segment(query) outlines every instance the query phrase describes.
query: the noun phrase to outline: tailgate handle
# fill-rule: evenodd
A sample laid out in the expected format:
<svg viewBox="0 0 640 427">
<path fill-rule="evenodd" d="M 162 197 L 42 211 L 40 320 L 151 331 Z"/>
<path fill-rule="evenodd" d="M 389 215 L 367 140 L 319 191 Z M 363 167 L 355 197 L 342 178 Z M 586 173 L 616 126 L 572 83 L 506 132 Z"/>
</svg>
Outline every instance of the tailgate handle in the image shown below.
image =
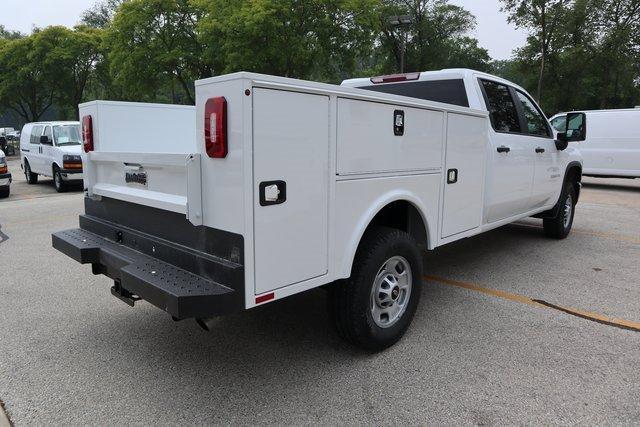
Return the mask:
<svg viewBox="0 0 640 427">
<path fill-rule="evenodd" d="M 268 206 L 281 204 L 286 201 L 286 182 L 280 180 L 278 181 L 266 181 L 259 184 L 260 206 Z"/>
</svg>

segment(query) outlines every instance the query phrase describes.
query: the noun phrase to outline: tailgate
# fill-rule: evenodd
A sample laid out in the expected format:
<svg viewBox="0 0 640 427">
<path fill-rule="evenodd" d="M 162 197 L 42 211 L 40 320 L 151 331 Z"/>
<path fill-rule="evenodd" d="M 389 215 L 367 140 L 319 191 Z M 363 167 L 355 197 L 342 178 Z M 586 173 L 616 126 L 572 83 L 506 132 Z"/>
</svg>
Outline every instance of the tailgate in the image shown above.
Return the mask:
<svg viewBox="0 0 640 427">
<path fill-rule="evenodd" d="M 200 155 L 195 148 L 195 107 L 184 106 L 103 101 L 95 101 L 80 105 L 80 118 L 91 116 L 91 130 L 94 150 L 84 154 L 85 186 L 89 196 L 102 196 L 186 215 L 194 225 L 202 225 Z"/>
</svg>

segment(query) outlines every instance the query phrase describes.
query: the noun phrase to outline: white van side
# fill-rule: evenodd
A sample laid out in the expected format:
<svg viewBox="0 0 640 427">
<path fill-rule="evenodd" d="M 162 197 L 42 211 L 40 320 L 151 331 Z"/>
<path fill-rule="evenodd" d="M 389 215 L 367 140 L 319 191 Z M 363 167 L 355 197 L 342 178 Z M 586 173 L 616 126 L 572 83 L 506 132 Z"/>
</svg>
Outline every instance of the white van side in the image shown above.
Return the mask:
<svg viewBox="0 0 640 427">
<path fill-rule="evenodd" d="M 54 178 L 55 189 L 59 192 L 65 191 L 68 185 L 75 183 L 80 184 L 83 178 L 83 171 L 81 155 L 82 151 L 82 143 L 79 122 L 71 121 L 59 121 L 55 122 L 37 122 L 24 125 L 20 139 L 21 166 L 25 174 L 26 179 L 29 184 L 36 184 L 40 175 Z"/>
<path fill-rule="evenodd" d="M 574 143 L 583 155 L 584 161 L 583 175 L 605 177 L 617 177 L 636 178 L 640 177 L 640 108 L 632 109 L 602 110 L 584 111 L 588 125 L 588 131 L 584 142 Z M 552 125 L 559 131 L 565 128 L 566 113 L 555 115 L 551 120 Z"/>
<path fill-rule="evenodd" d="M 0 198 L 5 198 L 9 197 L 10 191 L 10 185 L 12 181 L 11 173 L 8 172 L 8 167 L 6 159 L 4 152 L 0 149 Z"/>
</svg>

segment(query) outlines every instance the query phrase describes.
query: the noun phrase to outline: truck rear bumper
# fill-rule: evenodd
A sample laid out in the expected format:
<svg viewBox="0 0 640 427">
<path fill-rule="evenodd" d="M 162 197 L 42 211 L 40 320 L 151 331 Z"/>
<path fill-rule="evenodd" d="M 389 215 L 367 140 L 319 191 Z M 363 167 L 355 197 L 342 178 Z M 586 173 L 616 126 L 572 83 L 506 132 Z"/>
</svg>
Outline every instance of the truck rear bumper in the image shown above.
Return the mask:
<svg viewBox="0 0 640 427">
<path fill-rule="evenodd" d="M 95 202 L 87 199 L 87 214 L 80 217 L 81 228 L 57 232 L 52 235 L 52 246 L 82 264 L 91 264 L 93 273 L 106 275 L 116 281 L 112 292 L 121 299 L 132 303 L 139 298 L 147 301 L 178 319 L 212 317 L 244 309 L 244 267 L 239 263 L 217 257 L 205 252 L 166 240 L 166 236 L 154 236 L 118 223 L 110 222 L 88 213 L 107 213 L 110 209 L 131 208 L 130 216 L 135 217 L 141 208 L 147 212 L 148 208 L 132 204 Z M 175 220 L 171 212 L 155 212 L 156 218 L 152 221 Z M 198 236 L 202 236 L 198 227 L 192 227 Z M 118 218 L 117 213 L 113 212 L 113 217 Z"/>
</svg>

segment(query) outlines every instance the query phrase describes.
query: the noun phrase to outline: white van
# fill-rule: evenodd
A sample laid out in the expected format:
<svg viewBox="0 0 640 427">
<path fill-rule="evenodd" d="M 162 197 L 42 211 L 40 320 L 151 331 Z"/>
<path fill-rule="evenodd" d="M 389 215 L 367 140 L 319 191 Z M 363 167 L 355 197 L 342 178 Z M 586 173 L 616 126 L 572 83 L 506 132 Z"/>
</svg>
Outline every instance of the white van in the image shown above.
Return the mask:
<svg viewBox="0 0 640 427">
<path fill-rule="evenodd" d="M 26 179 L 29 184 L 37 183 L 39 175 L 53 177 L 55 187 L 58 192 L 63 192 L 71 182 L 79 183 L 83 178 L 83 171 L 81 155 L 82 151 L 81 135 L 79 122 L 61 121 L 59 122 L 46 122 L 28 123 L 23 127 L 20 139 L 21 165 L 24 171 Z"/>
<path fill-rule="evenodd" d="M 640 177 L 640 109 L 634 109 L 602 110 L 584 111 L 589 128 L 585 141 L 579 143 L 579 149 L 584 159 L 584 166 L 583 175 L 591 176 L 636 178 Z M 565 129 L 566 113 L 562 113 L 552 117 L 551 122 L 555 129 L 561 132 Z"/>
<path fill-rule="evenodd" d="M 12 180 L 12 176 L 8 171 L 8 167 L 6 159 L 4 152 L 0 149 L 0 198 L 7 198 L 10 193 L 10 184 Z"/>
</svg>

